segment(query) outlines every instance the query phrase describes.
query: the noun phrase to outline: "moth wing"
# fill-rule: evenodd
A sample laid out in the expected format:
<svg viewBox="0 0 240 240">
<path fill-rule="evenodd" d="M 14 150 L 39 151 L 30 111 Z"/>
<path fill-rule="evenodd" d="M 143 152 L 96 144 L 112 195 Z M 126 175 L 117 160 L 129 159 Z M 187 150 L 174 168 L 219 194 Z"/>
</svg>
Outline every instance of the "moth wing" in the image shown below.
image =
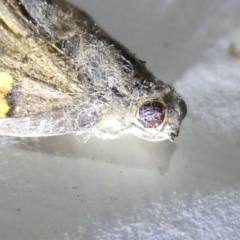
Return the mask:
<svg viewBox="0 0 240 240">
<path fill-rule="evenodd" d="M 38 114 L 32 116 L 19 118 L 0 118 L 0 135 L 14 136 L 25 137 L 33 137 L 50 136 L 73 133 L 77 134 L 81 134 L 85 131 L 86 127 L 88 127 L 95 123 L 97 119 L 95 113 L 86 109 L 81 111 L 78 115 L 75 111 L 74 114 L 71 112 L 72 108 L 65 109 L 57 109 L 51 112 L 47 112 Z"/>
<path fill-rule="evenodd" d="M 55 45 L 45 39 L 37 35 L 38 29 L 34 33 L 34 25 L 30 22 L 25 20 L 24 12 L 18 1 L 12 0 L 0 1 L 0 18 L 1 16 L 0 29 L 1 34 L 0 43 L 0 135 L 28 136 L 33 136 L 54 135 L 74 132 L 79 131 L 95 123 L 97 119 L 97 115 L 93 104 L 89 104 L 89 89 L 84 87 L 76 72 L 71 64 L 71 58 L 65 54 L 61 54 L 54 47 Z M 45 1 L 19 1 L 25 4 L 32 3 L 34 8 L 34 2 L 39 4 Z M 65 33 L 69 33 L 66 29 Z"/>
<path fill-rule="evenodd" d="M 62 92 L 58 89 L 53 88 L 45 84 L 31 79 L 27 77 L 18 78 L 20 74 L 16 71 L 12 72 L 8 69 L 4 69 L 0 67 L 0 135 L 23 136 L 37 136 L 56 135 L 77 132 L 79 132 L 92 125 L 97 121 L 97 115 L 93 104 L 88 103 L 85 98 L 80 95 L 71 94 Z"/>
<path fill-rule="evenodd" d="M 81 45 L 82 37 L 78 26 L 74 24 L 74 20 L 70 14 L 59 11 L 45 1 L 36 1 L 24 0 L 20 1 L 22 5 L 16 0 L 8 0 L 6 1 L 0 1 L 0 16 L 1 20 L 0 25 L 1 38 L 0 39 L 0 64 L 6 68 L 15 69 L 34 79 L 45 83 L 49 86 L 60 89 L 64 92 L 75 93 L 80 94 L 88 90 L 81 84 L 83 80 L 79 76 L 79 72 L 81 68 Z M 73 56 L 68 55 L 74 52 L 80 61 L 73 60 Z M 31 17 L 34 13 L 38 16 L 34 19 Z M 68 23 L 73 25 L 67 28 Z"/>
</svg>

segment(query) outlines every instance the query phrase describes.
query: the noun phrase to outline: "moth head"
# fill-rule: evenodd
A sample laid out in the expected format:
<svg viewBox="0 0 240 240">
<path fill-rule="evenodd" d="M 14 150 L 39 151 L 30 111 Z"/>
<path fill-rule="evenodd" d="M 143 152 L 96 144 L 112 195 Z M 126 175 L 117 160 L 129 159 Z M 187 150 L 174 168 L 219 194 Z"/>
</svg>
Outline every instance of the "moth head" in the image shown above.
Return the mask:
<svg viewBox="0 0 240 240">
<path fill-rule="evenodd" d="M 149 99 L 139 99 L 134 105 L 132 113 L 132 117 L 131 121 L 132 123 L 131 132 L 140 137 L 152 141 L 159 141 L 167 139 L 174 141 L 174 138 L 178 136 L 180 127 L 182 121 L 186 115 L 187 111 L 187 107 L 185 103 L 177 93 L 173 89 L 165 95 L 160 97 L 156 97 Z"/>
</svg>

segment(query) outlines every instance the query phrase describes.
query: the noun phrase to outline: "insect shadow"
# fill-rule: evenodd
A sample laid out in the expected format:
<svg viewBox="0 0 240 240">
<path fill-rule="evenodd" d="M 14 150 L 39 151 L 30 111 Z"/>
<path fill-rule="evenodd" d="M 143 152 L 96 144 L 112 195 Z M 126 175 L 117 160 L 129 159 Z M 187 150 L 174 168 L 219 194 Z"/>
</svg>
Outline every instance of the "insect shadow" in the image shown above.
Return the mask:
<svg viewBox="0 0 240 240">
<path fill-rule="evenodd" d="M 160 173 L 163 174 L 168 170 L 171 158 L 176 149 L 176 144 L 169 141 L 159 142 L 151 142 L 140 139 L 133 136 L 111 140 L 100 140 L 96 138 L 90 138 L 85 144 L 80 136 L 65 135 L 63 136 L 36 138 L 5 138 L 8 142 L 8 148 L 11 148 L 11 145 L 25 151 L 25 154 L 30 151 L 35 154 L 38 154 L 37 158 L 48 158 L 55 157 L 70 159 L 74 159 L 96 161 L 119 165 L 131 168 L 143 168 L 148 169 L 152 168 L 159 169 Z"/>
</svg>

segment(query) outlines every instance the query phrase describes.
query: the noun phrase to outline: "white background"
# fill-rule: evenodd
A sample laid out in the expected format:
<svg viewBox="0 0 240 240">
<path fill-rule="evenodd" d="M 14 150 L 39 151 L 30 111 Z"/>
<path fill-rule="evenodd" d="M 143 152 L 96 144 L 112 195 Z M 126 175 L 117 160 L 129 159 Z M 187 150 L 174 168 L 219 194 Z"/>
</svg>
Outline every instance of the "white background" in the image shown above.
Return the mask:
<svg viewBox="0 0 240 240">
<path fill-rule="evenodd" d="M 80 138 L 71 135 L 51 138 L 30 139 L 0 138 L 0 240 L 71 240 L 80 239 L 123 240 L 188 239 L 240 239 L 240 79 L 240 56 L 234 57 L 229 52 L 229 45 L 234 44 L 240 53 L 240 1 L 236 0 L 141 0 L 100 0 L 74 0 L 84 9 L 93 16 L 98 23 L 113 36 L 128 47 L 141 59 L 146 61 L 149 68 L 158 78 L 172 84 L 182 95 L 188 106 L 188 115 L 183 123 L 179 137 L 175 143 L 165 142 L 153 143 L 131 137 L 110 141 L 104 141 L 92 138 L 84 145 Z"/>
</svg>

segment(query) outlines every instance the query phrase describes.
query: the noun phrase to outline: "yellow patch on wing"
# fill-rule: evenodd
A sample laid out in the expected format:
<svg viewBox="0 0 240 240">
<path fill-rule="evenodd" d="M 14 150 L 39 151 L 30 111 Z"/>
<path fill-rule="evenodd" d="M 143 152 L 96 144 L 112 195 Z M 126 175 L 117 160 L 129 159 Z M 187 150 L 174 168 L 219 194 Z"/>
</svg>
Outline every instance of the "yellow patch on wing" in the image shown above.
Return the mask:
<svg viewBox="0 0 240 240">
<path fill-rule="evenodd" d="M 11 75 L 7 72 L 0 72 L 0 96 L 2 95 L 4 96 L 9 93 L 12 89 L 13 81 L 14 81 Z"/>
<path fill-rule="evenodd" d="M 7 114 L 11 107 L 9 105 L 5 97 L 9 92 L 11 92 L 13 84 L 14 81 L 12 76 L 7 72 L 0 72 L 0 117 L 4 117 Z"/>
<path fill-rule="evenodd" d="M 5 116 L 7 114 L 11 107 L 10 107 L 5 99 L 0 99 L 0 118 Z"/>
</svg>

